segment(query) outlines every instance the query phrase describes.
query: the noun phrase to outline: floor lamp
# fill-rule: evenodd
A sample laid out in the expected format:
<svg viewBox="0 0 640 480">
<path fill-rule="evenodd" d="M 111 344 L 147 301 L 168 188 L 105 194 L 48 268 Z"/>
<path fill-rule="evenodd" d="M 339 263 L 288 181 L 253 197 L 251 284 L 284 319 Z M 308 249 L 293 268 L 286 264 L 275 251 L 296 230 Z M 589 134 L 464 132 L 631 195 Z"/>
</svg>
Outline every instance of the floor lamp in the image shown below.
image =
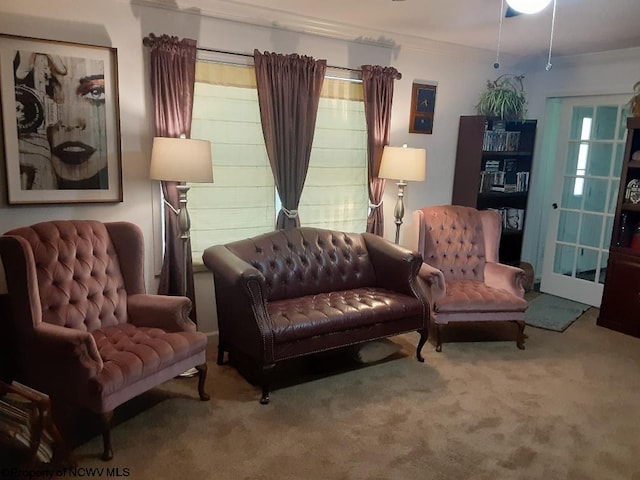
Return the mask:
<svg viewBox="0 0 640 480">
<path fill-rule="evenodd" d="M 404 210 L 404 191 L 408 181 L 422 181 L 425 179 L 426 163 L 426 149 L 407 148 L 406 144 L 402 147 L 395 147 L 385 146 L 384 148 L 378 177 L 381 178 L 397 180 L 398 192 L 398 196 L 394 212 L 396 228 L 395 243 L 399 245 L 400 231 L 400 227 L 403 222 Z"/>
<path fill-rule="evenodd" d="M 165 205 L 173 211 L 178 217 L 178 227 L 183 249 L 183 272 L 181 290 L 182 296 L 187 296 L 188 274 L 187 269 L 188 259 L 191 254 L 189 244 L 191 222 L 187 207 L 187 193 L 190 187 L 186 183 L 209 183 L 213 182 L 211 146 L 209 141 L 181 138 L 155 137 L 153 142 L 150 172 L 150 178 L 157 180 L 179 182 L 176 186 L 179 196 L 179 206 L 177 210 L 165 200 Z M 190 369 L 181 376 L 192 376 L 197 373 L 197 369 Z"/>
</svg>

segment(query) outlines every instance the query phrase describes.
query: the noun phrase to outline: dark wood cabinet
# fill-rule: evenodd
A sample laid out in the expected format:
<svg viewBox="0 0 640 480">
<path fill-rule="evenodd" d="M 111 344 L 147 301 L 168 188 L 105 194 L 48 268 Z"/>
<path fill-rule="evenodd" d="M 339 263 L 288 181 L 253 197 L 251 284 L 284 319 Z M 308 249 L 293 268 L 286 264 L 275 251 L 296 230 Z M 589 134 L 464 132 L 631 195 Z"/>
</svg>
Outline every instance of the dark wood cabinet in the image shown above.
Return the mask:
<svg viewBox="0 0 640 480">
<path fill-rule="evenodd" d="M 611 241 L 602 300 L 597 324 L 627 334 L 640 338 L 640 190 L 633 187 L 640 185 L 640 118 L 628 118 L 627 123 L 628 130 Z"/>
<path fill-rule="evenodd" d="M 460 116 L 452 200 L 452 204 L 469 206 L 483 210 L 488 209 L 496 210 L 503 218 L 503 227 L 499 255 L 501 262 L 516 265 L 520 262 L 528 196 L 537 122 L 536 120 L 500 123 L 483 116 Z"/>
</svg>

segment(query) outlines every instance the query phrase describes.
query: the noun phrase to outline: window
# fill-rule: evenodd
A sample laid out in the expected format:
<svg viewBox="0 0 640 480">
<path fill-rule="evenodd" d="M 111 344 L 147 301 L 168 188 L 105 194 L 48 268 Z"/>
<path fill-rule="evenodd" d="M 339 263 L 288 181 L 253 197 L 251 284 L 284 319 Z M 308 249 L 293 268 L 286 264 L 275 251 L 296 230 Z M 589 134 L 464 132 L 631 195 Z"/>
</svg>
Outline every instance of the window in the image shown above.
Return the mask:
<svg viewBox="0 0 640 480">
<path fill-rule="evenodd" d="M 279 204 L 262 134 L 254 70 L 250 65 L 233 65 L 205 60 L 197 62 L 191 137 L 212 141 L 214 184 L 191 184 L 189 194 L 193 261 L 200 264 L 202 253 L 208 246 L 230 242 L 273 230 Z M 303 225 L 347 231 L 365 231 L 368 209 L 367 176 L 367 144 L 362 87 L 361 83 L 350 79 L 326 77 L 323 85 L 308 173 L 298 211 Z"/>
</svg>

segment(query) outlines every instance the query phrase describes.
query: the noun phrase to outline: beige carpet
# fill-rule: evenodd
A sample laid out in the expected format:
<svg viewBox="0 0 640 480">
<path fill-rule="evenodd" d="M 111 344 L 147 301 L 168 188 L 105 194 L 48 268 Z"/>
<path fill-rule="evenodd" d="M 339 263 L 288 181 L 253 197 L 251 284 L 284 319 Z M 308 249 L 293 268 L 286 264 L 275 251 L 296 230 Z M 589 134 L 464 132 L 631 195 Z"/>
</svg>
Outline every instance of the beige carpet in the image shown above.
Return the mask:
<svg viewBox="0 0 640 480">
<path fill-rule="evenodd" d="M 521 352 L 512 341 L 445 343 L 439 354 L 429 342 L 424 348 L 425 364 L 418 363 L 413 356 L 417 333 L 393 338 L 403 346 L 402 352 L 387 361 L 302 382 L 294 381 L 272 392 L 270 406 L 259 405 L 259 390 L 245 382 L 232 367 L 209 362 L 208 392 L 213 396 L 210 402 L 197 401 L 196 379 L 176 379 L 141 397 L 129 407 L 139 410 L 132 417 L 121 421 L 113 430 L 114 460 L 106 464 L 98 459 L 102 440 L 97 436 L 74 450 L 82 467 L 118 467 L 133 479 L 430 479 L 502 479 L 640 480 L 640 340 L 596 326 L 597 309 L 590 309 L 563 333 L 527 327 L 527 349 Z"/>
</svg>

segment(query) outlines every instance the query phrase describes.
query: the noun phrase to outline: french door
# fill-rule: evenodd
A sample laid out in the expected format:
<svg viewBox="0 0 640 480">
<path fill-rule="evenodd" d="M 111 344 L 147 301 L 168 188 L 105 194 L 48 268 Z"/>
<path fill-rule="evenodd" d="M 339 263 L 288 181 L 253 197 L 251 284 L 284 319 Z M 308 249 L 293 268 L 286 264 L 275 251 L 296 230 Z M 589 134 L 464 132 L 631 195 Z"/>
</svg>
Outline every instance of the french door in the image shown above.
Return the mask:
<svg viewBox="0 0 640 480">
<path fill-rule="evenodd" d="M 548 223 L 540 291 L 599 307 L 601 301 L 622 162 L 625 145 L 627 112 L 625 105 L 628 100 L 627 96 L 611 95 L 612 96 L 573 97 L 562 100 L 558 135 L 553 192 L 548 204 Z"/>
</svg>

